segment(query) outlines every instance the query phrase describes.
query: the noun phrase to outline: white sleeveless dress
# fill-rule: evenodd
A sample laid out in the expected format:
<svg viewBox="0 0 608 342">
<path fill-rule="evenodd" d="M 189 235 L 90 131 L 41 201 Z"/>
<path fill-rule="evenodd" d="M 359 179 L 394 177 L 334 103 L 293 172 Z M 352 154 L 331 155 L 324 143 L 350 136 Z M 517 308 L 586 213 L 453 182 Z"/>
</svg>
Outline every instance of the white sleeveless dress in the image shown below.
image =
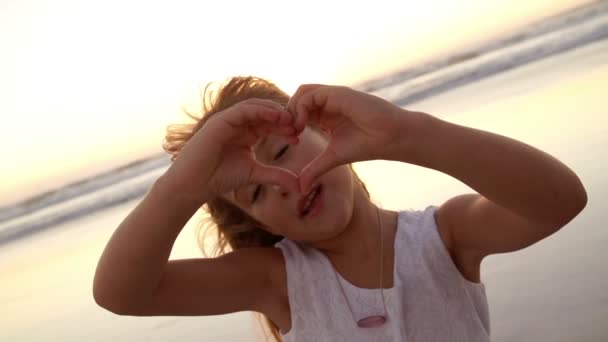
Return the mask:
<svg viewBox="0 0 608 342">
<path fill-rule="evenodd" d="M 388 314 L 388 321 L 379 328 L 359 328 L 353 319 L 336 279 L 332 265 L 325 255 L 316 249 L 285 239 L 275 244 L 282 252 L 285 258 L 292 327 L 287 333 L 280 331 L 285 342 L 343 341 L 354 342 L 386 341 L 421 342 L 477 342 L 490 341 L 490 325 L 488 304 L 484 284 L 471 282 L 463 277 L 454 264 L 439 235 L 434 214 L 438 207 L 429 205 L 425 210 L 400 210 L 395 240 L 394 287 L 383 290 Z M 383 313 L 382 298 L 378 290 L 358 288 L 338 274 L 338 278 L 350 303 L 356 320 L 369 316 Z"/>
</svg>

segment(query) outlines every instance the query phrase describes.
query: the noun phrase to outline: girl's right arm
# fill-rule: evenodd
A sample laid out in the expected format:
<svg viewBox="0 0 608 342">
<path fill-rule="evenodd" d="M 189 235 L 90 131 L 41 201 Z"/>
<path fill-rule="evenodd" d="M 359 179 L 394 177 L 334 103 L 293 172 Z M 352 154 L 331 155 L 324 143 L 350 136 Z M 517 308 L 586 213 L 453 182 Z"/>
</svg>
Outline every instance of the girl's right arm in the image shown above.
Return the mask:
<svg viewBox="0 0 608 342">
<path fill-rule="evenodd" d="M 93 286 L 94 299 L 101 306 L 117 314 L 134 315 L 213 315 L 245 310 L 264 311 L 269 302 L 274 282 L 269 272 L 284 261 L 273 248 L 253 248 L 232 252 L 218 258 L 199 259 L 168 260 L 173 245 L 182 228 L 203 203 L 212 197 L 254 182 L 281 184 L 299 190 L 297 177 L 287 171 L 258 164 L 250 148 L 263 134 L 293 135 L 292 115 L 271 101 L 257 100 L 246 100 L 218 114 L 194 135 L 165 174 L 156 181 L 144 198 L 116 229 L 99 260 Z"/>
<path fill-rule="evenodd" d="M 175 316 L 214 315 L 246 310 L 267 313 L 276 293 L 274 283 L 268 270 L 275 269 L 280 261 L 270 248 L 253 248 L 235 251 L 217 258 L 199 258 L 175 260 L 168 260 L 174 242 L 182 228 L 198 208 L 198 203 L 179 197 L 169 179 L 163 177 L 158 179 L 144 199 L 129 215 L 114 233 L 101 258 L 96 273 L 94 285 L 94 296 L 97 303 L 108 310 L 120 315 L 151 316 L 160 315 Z"/>
</svg>

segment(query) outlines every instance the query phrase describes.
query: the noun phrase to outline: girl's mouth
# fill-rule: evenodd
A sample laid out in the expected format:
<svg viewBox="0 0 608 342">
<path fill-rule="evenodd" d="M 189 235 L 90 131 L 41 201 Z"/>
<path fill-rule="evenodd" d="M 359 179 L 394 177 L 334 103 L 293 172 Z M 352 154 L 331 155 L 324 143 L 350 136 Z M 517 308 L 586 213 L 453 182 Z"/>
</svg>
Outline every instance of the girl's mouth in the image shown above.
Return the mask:
<svg viewBox="0 0 608 342">
<path fill-rule="evenodd" d="M 323 186 L 320 184 L 312 190 L 304 203 L 302 210 L 300 212 L 300 218 L 309 217 L 313 217 L 317 216 L 319 212 L 322 207 L 323 201 Z"/>
</svg>

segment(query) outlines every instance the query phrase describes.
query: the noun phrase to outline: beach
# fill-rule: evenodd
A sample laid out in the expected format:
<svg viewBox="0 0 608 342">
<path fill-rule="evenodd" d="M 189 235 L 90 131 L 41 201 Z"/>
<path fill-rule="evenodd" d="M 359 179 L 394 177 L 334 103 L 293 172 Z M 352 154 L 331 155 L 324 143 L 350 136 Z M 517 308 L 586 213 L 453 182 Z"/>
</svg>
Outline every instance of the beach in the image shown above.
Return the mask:
<svg viewBox="0 0 608 342">
<path fill-rule="evenodd" d="M 497 133 L 525 142 L 554 156 L 574 170 L 586 187 L 589 200 L 584 211 L 560 231 L 538 243 L 517 252 L 490 256 L 482 263 L 481 278 L 486 286 L 490 310 L 492 341 L 607 341 L 608 335 L 608 266 L 608 235 L 600 215 L 605 212 L 608 187 L 608 118 L 605 104 L 608 86 L 608 41 L 599 41 L 467 84 L 408 105 L 407 109 L 424 111 L 451 122 Z M 0 339 L 7 341 L 152 341 L 253 341 L 257 323 L 249 312 L 210 317 L 127 317 L 115 315 L 97 306 L 92 297 L 92 281 L 99 256 L 114 230 L 142 198 L 137 199 L 63 223 L 52 229 L 6 244 L 0 251 L 0 314 L 3 318 Z M 376 202 L 391 210 L 422 209 L 429 205 L 438 205 L 453 196 L 472 191 L 468 186 L 447 175 L 417 166 L 385 161 L 371 161 L 355 165 Z M 194 234 L 200 216 L 195 216 L 184 229 L 176 242 L 171 259 L 201 257 Z"/>
</svg>

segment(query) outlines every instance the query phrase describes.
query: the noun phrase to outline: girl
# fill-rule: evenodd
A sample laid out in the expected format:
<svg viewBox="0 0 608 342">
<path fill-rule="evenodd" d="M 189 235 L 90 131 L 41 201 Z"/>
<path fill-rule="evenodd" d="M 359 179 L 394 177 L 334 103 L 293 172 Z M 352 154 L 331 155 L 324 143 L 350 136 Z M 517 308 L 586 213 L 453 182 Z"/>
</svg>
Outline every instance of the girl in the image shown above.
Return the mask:
<svg viewBox="0 0 608 342">
<path fill-rule="evenodd" d="M 286 341 L 490 341 L 490 320 L 484 284 L 480 280 L 480 265 L 485 255 L 517 251 L 551 235 L 572 220 L 586 205 L 586 191 L 577 176 L 558 160 L 528 145 L 499 135 L 453 124 L 426 113 L 407 111 L 377 97 L 339 86 L 302 85 L 291 98 L 270 82 L 254 77 L 234 77 L 220 89 L 211 105 L 204 103 L 205 115 L 194 124 L 169 127 L 164 147 L 172 156 L 172 166 L 155 182 L 140 204 L 121 223 L 109 241 L 98 264 L 94 282 L 94 298 L 99 305 L 119 315 L 217 315 L 240 311 L 255 311 L 265 315 L 274 338 Z M 438 206 L 429 206 L 423 210 L 392 211 L 380 209 L 370 201 L 369 193 L 349 163 L 376 159 L 400 161 L 438 170 L 459 179 L 479 193 L 459 195 Z M 177 260 L 168 260 L 174 242 L 183 226 L 203 203 L 218 229 L 221 257 Z"/>
</svg>

